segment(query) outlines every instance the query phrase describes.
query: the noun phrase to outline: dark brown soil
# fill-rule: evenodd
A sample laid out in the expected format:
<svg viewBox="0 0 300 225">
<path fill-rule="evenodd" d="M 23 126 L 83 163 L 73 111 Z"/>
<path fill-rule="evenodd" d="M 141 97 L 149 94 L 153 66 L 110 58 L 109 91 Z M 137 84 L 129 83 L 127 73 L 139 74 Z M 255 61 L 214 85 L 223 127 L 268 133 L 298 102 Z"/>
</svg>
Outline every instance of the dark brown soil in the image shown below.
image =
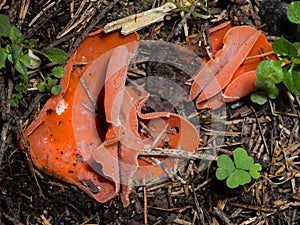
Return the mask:
<svg viewBox="0 0 300 225">
<path fill-rule="evenodd" d="M 96 202 L 76 187 L 55 179 L 36 171 L 38 181 L 45 197 L 39 195 L 38 187 L 30 171 L 30 160 L 18 145 L 21 130 L 25 129 L 50 95 L 33 92 L 26 95 L 17 108 L 10 107 L 9 103 L 13 85 L 19 81 L 10 76 L 10 69 L 0 70 L 0 90 L 1 112 L 0 124 L 1 132 L 0 157 L 0 180 L 0 224 L 61 224 L 146 224 L 179 224 L 280 224 L 293 225 L 300 224 L 300 167 L 299 162 L 300 145 L 299 130 L 300 100 L 297 96 L 292 104 L 284 93 L 278 100 L 272 101 L 273 115 L 269 104 L 258 106 L 251 102 L 248 97 L 226 106 L 227 118 L 223 124 L 228 133 L 220 144 L 216 134 L 216 140 L 210 139 L 210 123 L 203 119 L 211 113 L 206 110 L 200 112 L 200 133 L 201 141 L 200 150 L 214 149 L 229 154 L 237 147 L 243 147 L 263 166 L 262 177 L 242 188 L 232 189 L 227 188 L 225 182 L 215 179 L 216 162 L 207 162 L 208 166 L 204 171 L 199 168 L 204 163 L 197 160 L 191 160 L 179 175 L 186 178 L 187 183 L 183 184 L 178 181 L 165 180 L 161 183 L 147 188 L 147 211 L 144 207 L 144 187 L 136 187 L 131 194 L 132 204 L 125 209 L 118 197 L 104 204 Z M 56 39 L 57 35 L 64 29 L 70 20 L 70 4 L 74 2 L 74 10 L 77 10 L 81 2 L 77 0 L 56 1 L 54 6 L 45 12 L 41 13 L 44 7 L 49 4 L 45 1 L 5 1 L 0 1 L 0 12 L 8 16 L 11 22 L 17 26 L 28 39 L 34 38 L 37 42 L 37 48 L 43 50 L 53 47 L 58 47 L 69 53 L 73 52 L 87 33 L 103 27 L 108 22 L 156 7 L 159 1 L 150 0 L 144 1 L 129 0 L 111 1 L 91 1 L 85 5 L 97 9 L 89 21 L 85 20 L 79 24 L 65 36 Z M 208 25 L 213 26 L 229 19 L 238 25 L 248 24 L 268 31 L 270 35 L 282 35 L 280 28 L 273 32 L 271 26 L 265 26 L 259 13 L 260 0 L 219 0 L 210 2 L 210 9 L 215 18 L 208 20 Z M 160 28 L 156 24 L 138 31 L 141 39 L 161 39 L 180 44 L 185 44 L 184 32 L 174 35 L 170 32 L 182 20 L 178 12 Z M 173 69 L 159 64 L 150 63 L 144 66 L 146 72 L 154 74 L 170 74 L 177 83 L 184 83 L 184 76 L 174 74 Z M 187 20 L 189 34 L 195 34 L 204 28 L 205 20 L 192 17 Z M 25 18 L 21 19 L 20 12 L 26 2 L 29 4 Z M 148 106 L 154 108 L 162 103 L 154 97 Z M 28 25 L 39 12 L 41 15 L 33 25 Z M 263 18 L 269 16 L 264 13 Z"/>
</svg>

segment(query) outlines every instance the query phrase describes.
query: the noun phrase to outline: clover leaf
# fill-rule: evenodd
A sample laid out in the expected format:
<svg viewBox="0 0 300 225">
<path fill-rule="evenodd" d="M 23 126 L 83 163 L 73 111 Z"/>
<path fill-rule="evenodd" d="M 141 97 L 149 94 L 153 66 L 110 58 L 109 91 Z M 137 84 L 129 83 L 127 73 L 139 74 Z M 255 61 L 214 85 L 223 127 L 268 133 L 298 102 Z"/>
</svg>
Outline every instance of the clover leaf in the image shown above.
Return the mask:
<svg viewBox="0 0 300 225">
<path fill-rule="evenodd" d="M 230 157 L 226 155 L 220 155 L 217 161 L 217 165 L 218 167 L 216 171 L 216 178 L 219 180 L 226 180 L 226 185 L 230 188 L 235 188 L 240 185 L 244 185 L 251 182 L 251 178 L 256 179 L 260 177 L 260 172 L 262 168 L 260 164 L 254 162 L 253 157 L 249 156 L 246 150 L 242 148 L 236 148 L 233 154 L 234 162 Z"/>
<path fill-rule="evenodd" d="M 247 172 L 243 170 L 236 169 L 228 178 L 226 181 L 226 185 L 230 188 L 235 188 L 239 186 L 240 185 L 244 185 L 251 182 L 251 177 L 248 172 Z"/>
<path fill-rule="evenodd" d="M 249 156 L 248 155 L 245 149 L 241 148 L 236 148 L 233 155 L 235 164 L 238 169 L 245 170 L 249 170 L 253 164 L 254 162 L 253 158 Z"/>
<path fill-rule="evenodd" d="M 262 166 L 258 163 L 253 164 L 250 168 L 249 173 L 252 178 L 256 179 L 260 177 L 260 175 L 259 171 L 263 170 L 262 169 Z"/>
<path fill-rule="evenodd" d="M 220 155 L 217 162 L 218 167 L 219 167 L 216 172 L 217 179 L 222 180 L 223 180 L 230 176 L 230 174 L 234 171 L 235 167 L 234 164 L 229 156 L 225 155 Z"/>
</svg>

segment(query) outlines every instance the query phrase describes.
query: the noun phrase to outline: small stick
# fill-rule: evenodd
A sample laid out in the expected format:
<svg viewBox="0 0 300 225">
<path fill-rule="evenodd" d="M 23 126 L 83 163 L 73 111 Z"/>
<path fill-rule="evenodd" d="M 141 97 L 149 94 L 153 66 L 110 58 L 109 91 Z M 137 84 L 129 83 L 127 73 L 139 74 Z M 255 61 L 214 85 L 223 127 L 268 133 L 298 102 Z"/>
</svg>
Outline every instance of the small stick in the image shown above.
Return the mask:
<svg viewBox="0 0 300 225">
<path fill-rule="evenodd" d="M 56 4 L 56 2 L 53 2 L 51 3 L 43 9 L 42 10 L 42 11 L 35 16 L 29 24 L 28 26 L 30 27 L 42 16 L 45 12 Z"/>
<path fill-rule="evenodd" d="M 30 147 L 29 144 L 24 135 L 24 133 L 19 123 L 17 123 L 19 133 L 21 137 L 21 140 L 24 147 L 24 151 L 27 161 L 31 174 L 38 188 L 39 195 L 44 198 L 46 198 L 41 188 L 37 179 L 36 174 L 34 169 L 33 164 L 29 155 L 29 151 Z"/>
<path fill-rule="evenodd" d="M 221 218 L 224 223 L 224 224 L 229 225 L 233 225 L 233 224 L 230 220 L 228 216 L 221 210 L 217 207 L 214 207 L 214 209 L 213 213 L 215 214 L 220 218 Z"/>
<path fill-rule="evenodd" d="M 91 102 L 93 107 L 96 109 L 97 104 L 96 101 L 95 97 L 94 97 L 89 88 L 87 84 L 83 78 L 81 76 L 80 78 L 80 82 L 83 87 L 85 91 L 88 96 L 88 97 Z"/>
<path fill-rule="evenodd" d="M 111 2 L 110 1 L 109 5 L 108 5 L 102 10 L 100 12 L 99 15 L 96 16 L 94 20 L 90 22 L 90 23 L 85 29 L 80 37 L 79 36 L 70 50 L 69 53 L 71 53 L 76 50 L 82 40 L 86 38 L 88 34 L 99 22 L 104 16 L 105 18 L 106 13 L 115 7 L 115 6 L 119 1 L 120 0 L 115 0 Z"/>
<path fill-rule="evenodd" d="M 262 135 L 262 141 L 263 139 L 264 146 L 269 156 L 270 156 L 270 152 L 268 147 L 264 136 L 263 133 L 260 123 L 259 123 L 257 115 L 254 108 L 251 106 L 250 107 L 254 115 L 257 122 L 257 123 L 259 130 L 261 137 Z"/>
<path fill-rule="evenodd" d="M 153 148 L 154 149 L 149 148 L 145 148 L 138 154 L 141 156 L 168 156 L 177 158 L 196 159 L 201 159 L 208 160 L 212 161 L 217 160 L 217 156 L 216 156 L 209 154 L 202 154 L 175 149 L 171 149 Z"/>
<path fill-rule="evenodd" d="M 242 203 L 234 202 L 230 202 L 228 203 L 232 206 L 239 207 L 246 209 L 257 211 L 270 212 L 276 211 L 276 209 L 268 208 L 270 207 L 256 206 Z"/>
<path fill-rule="evenodd" d="M 143 186 L 144 202 L 144 224 L 147 225 L 148 223 L 148 213 L 147 198 L 147 192 L 145 184 L 145 177 L 143 177 Z"/>
<path fill-rule="evenodd" d="M 190 8 L 189 12 L 186 14 L 184 16 L 180 22 L 178 24 L 174 31 L 174 32 L 176 36 L 178 35 L 180 30 L 184 24 L 186 24 L 187 19 L 191 16 L 192 13 L 195 9 L 197 5 L 199 0 L 195 0 L 193 3 L 193 4 Z"/>
<path fill-rule="evenodd" d="M 74 16 L 74 3 L 75 5 L 74 0 L 72 0 L 70 4 L 70 16 L 72 20 Z"/>
<path fill-rule="evenodd" d="M 191 183 L 191 187 L 193 195 L 194 201 L 196 207 L 196 211 L 200 220 L 201 224 L 206 224 L 204 217 L 204 215 L 202 209 L 201 210 L 200 205 L 197 197 L 193 183 Z"/>
<path fill-rule="evenodd" d="M 84 101 L 83 102 L 82 100 L 81 105 L 85 108 L 90 112 L 95 115 L 96 115 L 95 108 L 94 108 L 89 105 Z"/>
<path fill-rule="evenodd" d="M 28 0 L 22 0 L 20 12 L 19 17 L 22 22 L 23 22 L 27 13 L 29 5 L 30 5 L 30 0 L 26 1 Z"/>
<path fill-rule="evenodd" d="M 170 124 L 166 124 L 165 126 L 159 134 L 155 139 L 152 144 L 151 147 L 151 148 L 155 148 L 158 143 L 163 139 L 163 137 L 166 133 L 167 129 L 169 125 Z"/>
<path fill-rule="evenodd" d="M 247 58 L 244 60 L 249 60 L 259 58 L 268 56 L 274 54 L 275 53 L 273 50 L 271 51 L 257 55 L 245 57 Z"/>
<path fill-rule="evenodd" d="M 152 160 L 164 170 L 168 176 L 173 182 L 175 181 L 174 177 L 172 173 L 166 165 L 161 161 L 155 158 L 151 158 Z"/>
</svg>

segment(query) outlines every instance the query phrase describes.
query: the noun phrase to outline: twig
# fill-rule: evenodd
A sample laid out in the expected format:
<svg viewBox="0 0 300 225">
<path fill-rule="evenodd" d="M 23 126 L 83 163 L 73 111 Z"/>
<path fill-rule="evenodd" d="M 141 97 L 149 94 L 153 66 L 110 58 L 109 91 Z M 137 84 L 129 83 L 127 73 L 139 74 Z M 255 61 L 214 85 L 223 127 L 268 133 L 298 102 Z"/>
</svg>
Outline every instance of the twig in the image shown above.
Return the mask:
<svg viewBox="0 0 300 225">
<path fill-rule="evenodd" d="M 147 225 L 148 223 L 148 211 L 147 196 L 147 190 L 145 184 L 145 178 L 143 178 L 143 189 L 144 199 L 143 197 L 144 201 L 144 224 Z"/>
<path fill-rule="evenodd" d="M 228 203 L 232 206 L 239 207 L 252 210 L 257 211 L 270 212 L 274 212 L 272 211 L 276 210 L 268 207 L 259 206 L 255 206 L 247 204 L 235 202 L 230 202 Z"/>
<path fill-rule="evenodd" d="M 118 0 L 114 0 L 114 1 L 110 3 L 107 7 L 100 11 L 99 15 L 92 21 L 90 23 L 87 27 L 83 32 L 81 36 L 77 38 L 74 44 L 70 49 L 69 54 L 76 50 L 82 40 L 86 38 L 89 32 L 93 29 L 95 25 L 99 23 L 99 22 L 106 14 L 108 12 L 113 8 L 115 7 L 115 5 L 120 1 Z"/>
<path fill-rule="evenodd" d="M 83 0 L 77 10 L 74 16 L 72 16 L 72 18 L 64 28 L 58 35 L 56 38 L 59 39 L 70 31 L 75 27 L 73 26 L 72 25 L 76 19 L 80 14 L 84 7 L 86 2 L 86 0 Z M 72 3 L 70 9 L 72 15 Z M 74 5 L 73 6 L 74 8 Z"/>
<path fill-rule="evenodd" d="M 92 105 L 96 110 L 97 104 L 96 100 L 95 98 L 91 92 L 85 80 L 81 77 L 80 78 L 80 82 L 83 87 L 83 88 L 88 96 L 89 99 L 92 104 Z"/>
<path fill-rule="evenodd" d="M 21 120 L 24 121 L 30 116 L 34 109 L 36 109 L 37 105 L 39 104 L 41 99 L 44 95 L 40 93 L 36 93 L 36 95 L 33 100 L 32 100 L 30 104 L 27 108 L 27 109 L 23 115 L 21 116 Z"/>
<path fill-rule="evenodd" d="M 263 139 L 264 146 L 269 156 L 270 156 L 270 152 L 269 150 L 264 136 L 263 133 L 260 123 L 259 123 L 257 115 L 254 108 L 251 106 L 250 107 L 254 115 L 257 122 L 257 123 L 259 130 L 261 137 L 262 135 L 262 141 Z"/>
<path fill-rule="evenodd" d="M 1 167 L 2 160 L 5 152 L 8 146 L 6 141 L 9 128 L 11 121 L 11 119 L 9 119 L 3 126 L 2 128 L 0 140 L 1 140 L 0 151 L 0 165 Z"/>
<path fill-rule="evenodd" d="M 212 161 L 217 160 L 217 156 L 215 156 L 207 154 L 202 154 L 175 149 L 171 149 L 153 148 L 154 149 L 148 148 L 146 148 L 140 152 L 139 155 L 142 156 L 168 156 L 177 158 L 194 159 L 194 160 L 198 159 L 202 159 Z"/>
<path fill-rule="evenodd" d="M 165 126 L 158 135 L 153 142 L 151 146 L 151 148 L 155 148 L 158 144 L 163 138 L 163 137 L 166 133 L 167 129 L 169 125 L 170 124 L 166 124 Z"/>
<path fill-rule="evenodd" d="M 56 4 L 56 2 L 53 2 L 51 3 L 44 8 L 43 7 L 42 11 L 37 14 L 32 20 L 29 24 L 28 26 L 30 27 L 44 14 L 46 14 L 44 13 Z"/>
<path fill-rule="evenodd" d="M 24 135 L 24 133 L 19 123 L 17 123 L 19 134 L 21 136 L 21 140 L 24 147 L 24 151 L 27 161 L 31 174 L 38 188 L 39 195 L 44 198 L 46 198 L 41 188 L 37 179 L 36 174 L 34 169 L 33 164 L 29 155 L 29 144 Z"/>
<path fill-rule="evenodd" d="M 22 0 L 22 1 L 19 14 L 19 18 L 21 22 L 21 24 L 24 20 L 28 10 L 28 8 L 30 4 L 30 0 Z"/>
<path fill-rule="evenodd" d="M 273 50 L 265 53 L 252 56 L 245 57 L 247 58 L 244 60 L 248 60 L 255 59 L 268 56 L 274 54 L 275 53 Z"/>
<path fill-rule="evenodd" d="M 190 17 L 192 13 L 195 9 L 199 1 L 200 0 L 195 0 L 190 8 L 188 13 L 184 15 L 184 16 L 181 21 L 177 24 L 177 26 L 174 31 L 175 35 L 177 36 L 180 31 L 180 30 L 182 27 L 186 22 L 189 17 L 190 19 Z"/>
<path fill-rule="evenodd" d="M 201 223 L 202 224 L 204 225 L 207 224 L 205 221 L 203 212 L 201 208 L 200 207 L 200 206 L 195 190 L 193 183 L 191 183 L 191 187 L 193 194 L 194 201 L 196 208 L 197 213 Z"/>
<path fill-rule="evenodd" d="M 220 217 L 224 223 L 224 224 L 229 225 L 233 225 L 233 224 L 225 213 L 217 207 L 214 207 L 214 209 L 213 213 L 217 215 L 218 215 L 219 219 Z"/>
</svg>

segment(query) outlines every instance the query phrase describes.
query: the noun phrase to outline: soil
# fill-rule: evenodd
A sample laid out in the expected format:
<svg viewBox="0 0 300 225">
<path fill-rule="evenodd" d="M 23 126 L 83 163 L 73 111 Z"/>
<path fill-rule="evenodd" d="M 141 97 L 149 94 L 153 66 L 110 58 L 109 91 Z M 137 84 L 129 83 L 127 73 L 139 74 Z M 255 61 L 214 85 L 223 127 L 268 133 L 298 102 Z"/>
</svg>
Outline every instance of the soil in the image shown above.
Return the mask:
<svg viewBox="0 0 300 225">
<path fill-rule="evenodd" d="M 227 121 L 218 121 L 227 131 L 225 137 L 210 134 L 216 131 L 209 121 L 211 110 L 200 110 L 197 122 L 200 129 L 201 142 L 200 147 L 201 152 L 214 150 L 231 155 L 235 147 L 242 147 L 262 165 L 262 177 L 242 187 L 235 189 L 227 188 L 224 181 L 218 181 L 215 176 L 217 166 L 215 161 L 190 160 L 187 167 L 183 168 L 178 175 L 186 178 L 186 184 L 168 179 L 151 186 L 140 186 L 133 189 L 131 196 L 131 204 L 124 209 L 119 197 L 102 204 L 92 199 L 78 188 L 34 170 L 38 180 L 33 179 L 30 157 L 19 148 L 18 143 L 20 135 L 33 120 L 39 110 L 49 98 L 51 94 L 32 92 L 26 94 L 17 107 L 10 107 L 10 97 L 13 85 L 20 81 L 9 74 L 14 70 L 7 69 L 0 72 L 1 125 L 0 160 L 0 224 L 55 224 L 59 225 L 66 224 L 209 224 L 300 224 L 300 166 L 299 162 L 300 145 L 299 130 L 300 100 L 298 96 L 293 96 L 295 101 L 290 101 L 286 93 L 278 99 L 262 106 L 255 105 L 248 97 L 226 105 Z M 74 52 L 87 33 L 101 28 L 109 22 L 158 6 L 160 1 L 149 0 L 145 1 L 128 0 L 112 1 L 87 1 L 83 8 L 94 9 L 95 14 L 89 13 L 90 19 L 85 18 L 64 36 L 56 38 L 71 20 L 70 11 L 73 5 L 75 13 L 82 2 L 77 0 L 56 1 L 54 5 L 47 10 L 43 9 L 52 2 L 42 1 L 5 1 L 0 1 L 0 12 L 8 16 L 11 22 L 17 26 L 27 39 L 35 39 L 37 44 L 36 48 L 42 50 L 54 47 L 63 49 L 69 53 Z M 284 35 L 293 40 L 298 37 L 290 37 L 293 32 L 284 33 L 283 24 L 274 27 L 274 18 L 286 23 L 284 15 L 272 13 L 271 5 L 278 11 L 283 4 L 280 0 L 275 2 L 256 0 L 215 0 L 208 4 L 213 17 L 207 20 L 195 17 L 188 18 L 187 25 L 189 34 L 197 34 L 207 26 L 214 26 L 228 20 L 232 21 L 237 25 L 250 25 L 264 30 L 271 41 L 277 36 Z M 138 31 L 140 39 L 151 40 L 163 39 L 178 44 L 185 44 L 184 31 L 177 34 L 171 32 L 181 20 L 179 10 L 162 23 L 155 24 Z M 161 64 L 149 63 L 141 66 L 140 70 L 153 75 L 163 74 L 181 85 L 186 82 L 184 74 Z M 173 111 L 172 107 L 162 103 L 160 98 L 155 96 L 148 103 L 147 108 L 159 111 L 163 104 L 164 110 Z M 42 70 L 46 73 L 49 67 L 43 66 Z M 39 191 L 37 183 L 41 186 L 43 197 Z M 26 12 L 25 17 L 20 14 L 22 10 Z M 145 209 L 145 193 L 148 205 Z M 300 31 L 298 27 L 292 26 L 293 29 Z M 37 20 L 32 22 L 39 13 Z M 201 168 L 205 163 L 206 169 Z"/>
</svg>

